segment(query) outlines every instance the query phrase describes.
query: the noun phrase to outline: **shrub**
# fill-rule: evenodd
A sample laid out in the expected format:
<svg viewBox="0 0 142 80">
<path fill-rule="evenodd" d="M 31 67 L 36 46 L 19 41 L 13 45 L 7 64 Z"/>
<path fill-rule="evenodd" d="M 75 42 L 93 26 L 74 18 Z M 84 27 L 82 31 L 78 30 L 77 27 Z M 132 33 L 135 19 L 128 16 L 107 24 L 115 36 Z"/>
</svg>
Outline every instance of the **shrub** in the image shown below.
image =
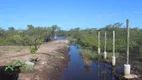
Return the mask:
<svg viewBox="0 0 142 80">
<path fill-rule="evenodd" d="M 34 46 L 30 46 L 30 52 L 31 54 L 35 54 L 38 49 L 38 47 Z"/>
<path fill-rule="evenodd" d="M 80 53 L 83 58 L 91 60 L 96 60 L 98 56 L 97 53 L 92 51 L 93 50 L 86 49 L 85 50 L 81 50 L 81 53 Z"/>
<path fill-rule="evenodd" d="M 112 59 L 113 53 L 112 52 L 108 52 L 107 55 L 107 59 Z M 120 57 L 120 54 L 119 53 L 115 53 L 115 57 L 118 58 Z M 103 54 L 102 53 L 102 55 L 103 55 Z"/>
</svg>

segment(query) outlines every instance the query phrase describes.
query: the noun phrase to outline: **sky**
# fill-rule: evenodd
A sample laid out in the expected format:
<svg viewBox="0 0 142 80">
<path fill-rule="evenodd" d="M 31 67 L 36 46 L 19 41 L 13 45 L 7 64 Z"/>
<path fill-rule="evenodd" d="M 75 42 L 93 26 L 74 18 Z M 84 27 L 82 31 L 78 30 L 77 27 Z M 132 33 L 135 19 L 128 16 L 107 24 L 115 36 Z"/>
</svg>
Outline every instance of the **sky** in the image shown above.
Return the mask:
<svg viewBox="0 0 142 80">
<path fill-rule="evenodd" d="M 118 22 L 124 23 L 125 26 L 126 19 L 129 19 L 130 21 L 130 27 L 133 28 L 135 27 L 142 28 L 142 0 L 0 0 L 0 27 L 6 29 L 12 26 L 17 29 L 26 29 L 28 24 L 31 24 L 35 26 L 46 26 L 57 25 L 62 28 L 60 29 L 68 30 L 73 28 L 80 27 L 81 29 L 92 28 L 102 28 L 109 24 L 112 24 Z"/>
</svg>

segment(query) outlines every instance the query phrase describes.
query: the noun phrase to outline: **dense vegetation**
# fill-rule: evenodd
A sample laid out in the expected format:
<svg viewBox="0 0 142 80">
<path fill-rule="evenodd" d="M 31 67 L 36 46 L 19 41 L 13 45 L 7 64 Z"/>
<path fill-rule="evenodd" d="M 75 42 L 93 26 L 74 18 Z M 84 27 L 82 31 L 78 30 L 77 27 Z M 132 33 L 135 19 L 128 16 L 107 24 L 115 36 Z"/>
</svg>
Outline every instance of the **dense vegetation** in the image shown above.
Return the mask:
<svg viewBox="0 0 142 80">
<path fill-rule="evenodd" d="M 87 29 L 83 29 L 77 28 L 71 29 L 68 31 L 59 29 L 61 28 L 56 25 L 52 25 L 51 27 L 43 27 L 37 26 L 39 27 L 35 27 L 32 25 L 27 25 L 27 29 L 25 30 L 15 30 L 14 27 L 9 27 L 8 30 L 7 30 L 0 28 L 0 45 L 15 45 L 34 46 L 37 48 L 38 48 L 40 44 L 41 44 L 49 38 L 49 36 L 54 36 L 55 34 L 58 36 L 63 36 L 68 37 L 68 38 L 71 42 L 75 42 L 79 44 L 83 48 L 88 49 L 93 51 L 97 51 L 98 46 L 98 42 L 97 35 L 99 30 L 101 33 L 101 51 L 104 51 L 104 33 L 106 30 L 107 34 L 107 52 L 112 52 L 112 31 L 115 30 L 116 32 L 116 52 L 122 53 L 126 52 L 126 27 L 121 24 L 123 23 L 114 23 L 116 24 L 111 24 L 106 26 L 106 27 L 98 29 L 94 28 Z M 138 54 L 138 53 L 142 53 L 142 49 L 141 51 L 142 45 L 142 29 L 135 28 L 131 28 L 130 31 L 130 52 L 139 56 L 141 56 L 142 54 Z"/>
<path fill-rule="evenodd" d="M 43 27 L 37 26 L 39 27 L 35 27 L 32 25 L 27 25 L 27 29 L 25 30 L 17 30 L 13 28 L 15 27 L 9 27 L 8 30 L 7 30 L 0 28 L 0 43 L 1 47 L 3 45 L 7 46 L 8 45 L 17 45 L 22 46 L 20 45 L 25 46 L 30 46 L 29 49 L 30 47 L 30 51 L 33 55 L 33 53 L 37 53 L 36 52 L 40 46 L 44 41 L 48 41 L 46 40 L 51 38 L 48 37 L 53 36 L 54 36 L 57 31 L 59 32 L 60 28 L 56 25 L 52 25 L 51 27 Z"/>
<path fill-rule="evenodd" d="M 79 44 L 84 48 L 87 48 L 91 50 L 96 51 L 98 47 L 98 40 L 97 35 L 99 30 L 101 33 L 101 51 L 104 51 L 104 38 L 105 30 L 107 33 L 107 52 L 112 52 L 112 33 L 114 29 L 116 32 L 116 47 L 115 45 L 116 52 L 122 53 L 126 52 L 126 27 L 121 24 L 123 23 L 114 23 L 116 24 L 111 24 L 106 26 L 106 27 L 99 29 L 91 28 L 93 29 L 85 29 L 83 30 L 79 28 L 72 29 L 68 32 L 69 38 L 70 39 L 72 40 L 70 41 L 75 41 Z M 142 39 L 142 30 L 137 28 L 131 28 L 130 31 L 130 52 L 136 52 L 132 54 L 136 54 L 139 55 L 141 54 L 137 54 L 141 52 L 142 42 L 141 43 Z"/>
<path fill-rule="evenodd" d="M 112 51 L 113 47 L 112 41 L 113 35 L 113 30 L 115 30 L 116 34 L 116 41 L 115 48 L 116 53 L 119 53 L 119 55 L 117 55 L 117 62 L 118 62 L 123 65 L 126 61 L 126 40 L 127 34 L 126 27 L 121 23 L 114 23 L 116 24 L 111 24 L 106 26 L 106 27 L 98 29 L 94 28 L 89 29 L 85 29 L 75 28 L 68 31 L 68 38 L 73 42 L 75 42 L 79 44 L 84 49 L 81 52 L 83 56 L 88 57 L 90 59 L 97 59 L 99 56 L 93 54 L 97 54 L 98 42 L 98 31 L 100 31 L 101 37 L 101 54 L 101 56 L 104 51 L 104 44 L 105 30 L 107 33 L 107 51 L 109 54 L 108 53 L 108 58 L 111 62 Z M 141 72 L 142 70 L 142 65 L 141 60 L 142 62 L 142 29 L 136 28 L 130 28 L 130 64 L 132 64 L 133 68 L 138 71 Z M 85 48 L 85 50 L 87 49 L 89 51 L 84 51 Z"/>
<path fill-rule="evenodd" d="M 31 53 L 33 54 L 36 53 L 36 52 L 42 43 L 49 41 L 51 39 L 50 36 L 54 36 L 55 34 L 58 36 L 64 36 L 72 42 L 76 43 L 80 45 L 82 49 L 81 54 L 85 59 L 88 58 L 92 60 L 96 60 L 98 57 L 97 53 L 98 43 L 98 31 L 100 31 L 101 35 L 101 52 L 105 51 L 104 50 L 104 40 L 105 30 L 107 33 L 107 52 L 109 53 L 107 59 L 111 60 L 112 52 L 112 33 L 114 29 L 116 32 L 116 42 L 115 46 L 116 52 L 120 54 L 116 54 L 117 60 L 119 56 L 120 57 L 117 61 L 124 62 L 122 63 L 123 65 L 126 61 L 124 60 L 126 55 L 126 27 L 121 24 L 123 23 L 114 23 L 116 24 L 111 24 L 106 26 L 106 27 L 98 29 L 94 28 L 90 28 L 86 29 L 76 28 L 68 30 L 69 31 L 60 29 L 61 28 L 56 25 L 53 25 L 49 27 L 44 27 L 38 26 L 36 27 L 32 25 L 27 25 L 27 29 L 23 30 L 17 30 L 13 28 L 15 27 L 9 27 L 8 30 L 7 30 L 0 28 L 0 46 L 14 45 L 25 46 L 30 46 L 29 48 Z M 131 28 L 130 31 L 130 64 L 133 64 L 140 72 L 142 69 L 142 63 L 141 65 L 142 57 L 142 29 L 136 28 Z M 121 58 L 124 57 L 124 59 Z M 101 55 L 100 57 L 102 57 Z"/>
<path fill-rule="evenodd" d="M 91 60 L 95 60 L 99 58 L 99 62 L 100 60 L 104 60 L 102 54 L 103 56 L 104 48 L 104 44 L 105 30 L 107 34 L 107 50 L 108 54 L 107 61 L 111 62 L 112 56 L 112 52 L 113 46 L 112 42 L 113 34 L 113 30 L 115 30 L 116 36 L 115 50 L 117 54 L 116 55 L 116 62 L 122 65 L 124 65 L 126 62 L 126 40 L 127 34 L 126 27 L 121 23 L 113 23 L 115 24 L 110 24 L 103 28 L 98 29 L 94 28 L 83 29 L 79 28 L 75 28 L 68 31 L 68 40 L 69 38 L 71 42 L 74 42 L 80 45 L 82 49 L 81 54 L 83 56 L 85 65 L 88 65 L 90 59 Z M 141 73 L 142 71 L 142 38 L 142 29 L 136 28 L 130 28 L 130 60 L 130 64 L 131 64 L 133 69 L 132 70 L 136 72 L 134 73 Z M 97 55 L 98 43 L 98 33 L 100 30 L 101 46 L 101 55 L 99 56 Z M 131 25 L 130 27 L 132 27 Z"/>
<path fill-rule="evenodd" d="M 83 47 L 88 48 L 93 50 L 97 50 L 98 43 L 97 34 L 99 30 L 101 33 L 101 48 L 103 52 L 104 46 L 104 33 L 106 30 L 107 34 L 107 51 L 112 51 L 112 31 L 115 30 L 116 32 L 116 51 L 120 52 L 124 52 L 126 49 L 126 29 L 122 27 L 122 24 L 120 23 L 116 23 L 112 25 L 108 25 L 104 28 L 98 29 L 98 30 L 94 28 L 90 29 L 86 29 L 82 30 L 79 28 L 71 29 L 69 32 L 69 36 L 73 38 L 74 40 L 75 38 L 77 43 L 78 43 Z M 142 31 L 136 28 L 135 28 L 131 29 L 130 45 L 131 49 L 131 50 L 137 47 L 140 47 L 142 45 L 141 42 L 142 39 L 139 37 L 141 37 Z"/>
</svg>

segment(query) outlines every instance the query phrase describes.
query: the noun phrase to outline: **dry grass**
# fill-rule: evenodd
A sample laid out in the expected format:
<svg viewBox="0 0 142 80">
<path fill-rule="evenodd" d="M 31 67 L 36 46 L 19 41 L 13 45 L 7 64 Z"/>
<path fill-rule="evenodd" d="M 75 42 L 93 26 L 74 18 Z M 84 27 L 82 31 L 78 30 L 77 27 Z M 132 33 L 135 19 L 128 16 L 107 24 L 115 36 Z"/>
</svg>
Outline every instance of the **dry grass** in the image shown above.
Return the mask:
<svg viewBox="0 0 142 80">
<path fill-rule="evenodd" d="M 13 52 L 14 53 L 15 52 L 19 52 L 23 50 L 23 49 L 27 49 L 29 47 L 27 46 L 0 46 L 0 55 L 2 55 Z"/>
<path fill-rule="evenodd" d="M 0 51 L 3 51 L 1 52 L 6 51 L 19 51 L 19 50 L 27 48 L 27 46 L 0 46 Z"/>
</svg>

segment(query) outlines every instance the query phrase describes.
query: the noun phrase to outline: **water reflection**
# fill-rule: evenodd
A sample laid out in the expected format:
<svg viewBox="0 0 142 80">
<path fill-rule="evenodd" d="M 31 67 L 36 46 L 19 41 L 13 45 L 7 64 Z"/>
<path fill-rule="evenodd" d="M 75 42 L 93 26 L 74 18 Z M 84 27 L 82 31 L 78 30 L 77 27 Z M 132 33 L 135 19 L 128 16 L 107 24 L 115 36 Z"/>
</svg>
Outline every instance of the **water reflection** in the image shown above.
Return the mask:
<svg viewBox="0 0 142 80">
<path fill-rule="evenodd" d="M 85 73 L 86 72 L 90 72 L 90 66 L 84 66 Z"/>
<path fill-rule="evenodd" d="M 112 66 L 111 71 L 112 75 L 111 73 L 112 79 L 113 80 L 115 79 L 115 67 Z"/>
<path fill-rule="evenodd" d="M 96 80 L 101 80 L 99 79 L 100 75 L 100 68 L 99 61 L 98 61 L 97 65 L 98 73 L 97 71 L 98 75 L 98 79 Z"/>
<path fill-rule="evenodd" d="M 79 50 L 76 46 L 72 45 L 70 47 L 70 53 L 69 51 L 70 59 L 68 65 L 68 67 L 64 70 L 61 80 L 120 80 L 117 77 L 117 75 L 120 75 L 120 73 L 122 70 L 122 68 L 118 68 L 118 64 L 116 67 L 111 67 L 111 64 L 103 63 L 101 62 L 99 58 L 98 59 L 96 63 L 96 61 L 92 62 L 88 61 L 89 60 L 84 60 L 82 56 L 79 55 Z M 84 66 L 85 64 L 88 65 L 90 66 Z M 90 64 L 91 62 L 91 66 Z M 117 70 L 117 74 L 116 72 Z"/>
<path fill-rule="evenodd" d="M 82 59 L 84 60 L 84 65 L 87 66 L 91 66 L 92 65 L 92 61 L 86 58 Z"/>
<path fill-rule="evenodd" d="M 98 77 L 97 78 L 99 78 L 97 80 L 100 80 L 100 65 L 99 65 L 99 57 L 97 58 L 97 69 L 98 69 L 97 75 L 98 74 Z M 99 55 L 98 55 L 99 56 Z"/>
<path fill-rule="evenodd" d="M 115 77 L 116 72 L 115 71 L 115 67 L 112 67 L 107 64 L 108 63 L 104 63 L 102 64 L 103 68 L 102 66 L 102 72 L 100 68 L 101 65 L 98 64 L 98 80 L 100 79 L 101 80 L 117 80 Z M 110 71 L 109 68 L 109 67 L 111 67 Z"/>
<path fill-rule="evenodd" d="M 107 74 L 106 68 L 106 64 L 104 62 L 104 71 L 103 75 L 104 73 L 103 77 L 104 75 L 104 80 L 106 80 Z"/>
<path fill-rule="evenodd" d="M 107 80 L 107 75 L 109 75 L 107 71 L 107 67 L 106 63 L 104 63 L 103 70 L 102 72 L 101 70 L 101 74 L 103 78 L 103 80 Z"/>
</svg>

